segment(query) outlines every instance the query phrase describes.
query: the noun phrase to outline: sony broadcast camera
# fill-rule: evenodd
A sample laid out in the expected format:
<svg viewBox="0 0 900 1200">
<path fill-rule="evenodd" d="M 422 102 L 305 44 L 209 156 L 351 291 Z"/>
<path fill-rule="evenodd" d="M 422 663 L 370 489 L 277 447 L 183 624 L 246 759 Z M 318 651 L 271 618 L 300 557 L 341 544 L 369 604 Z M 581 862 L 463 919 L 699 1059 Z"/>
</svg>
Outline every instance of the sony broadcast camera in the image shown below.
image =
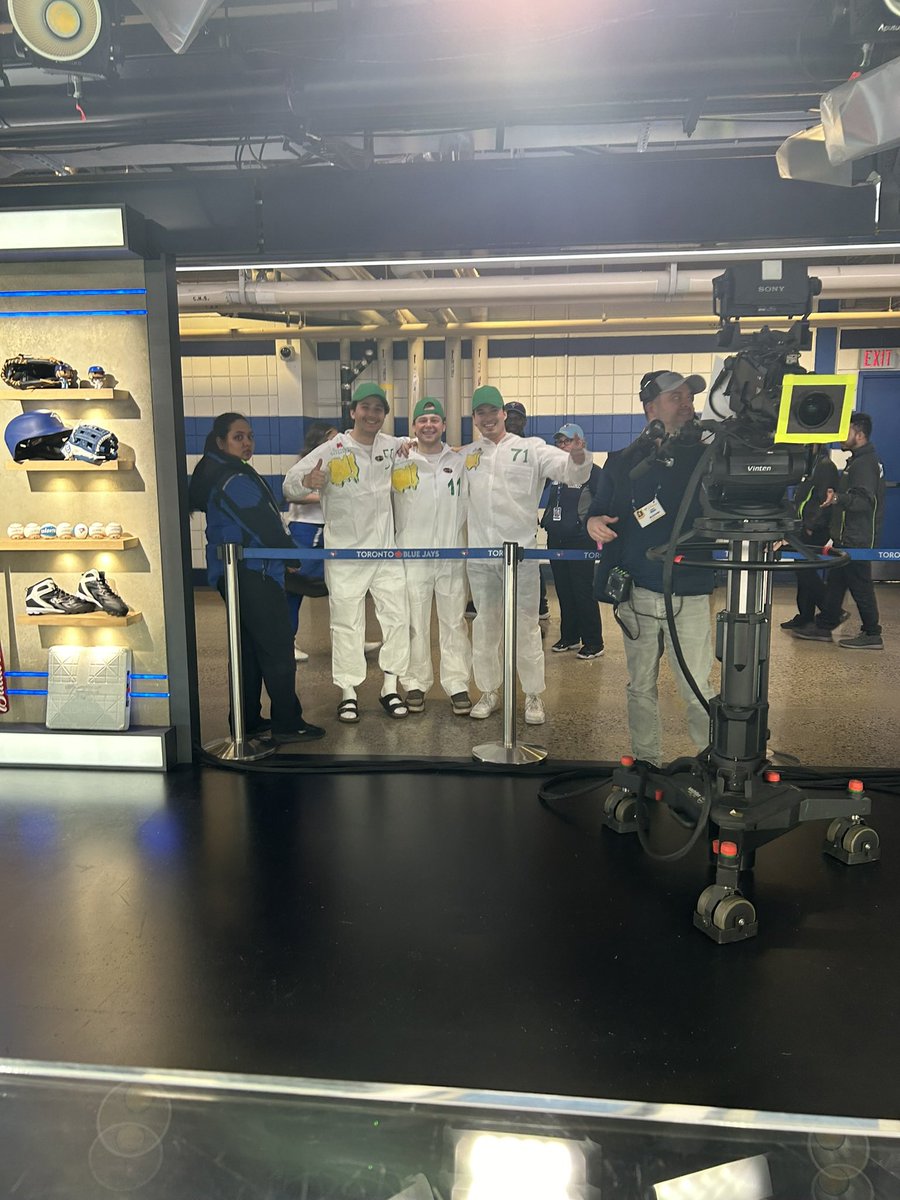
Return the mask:
<svg viewBox="0 0 900 1200">
<path fill-rule="evenodd" d="M 800 354 L 812 346 L 809 318 L 815 296 L 821 291 L 820 281 L 809 276 L 805 263 L 788 260 L 743 263 L 732 267 L 713 280 L 713 310 L 720 319 L 719 345 L 730 352 L 712 386 L 702 427 L 712 432 L 716 447 L 703 488 L 702 499 L 706 516 L 775 517 L 785 512 L 787 489 L 799 483 L 809 469 L 813 445 L 845 440 L 855 400 L 856 376 L 809 374 L 800 364 Z M 787 331 L 766 327 L 748 334 L 741 333 L 740 318 L 777 315 L 795 319 Z"/>
</svg>

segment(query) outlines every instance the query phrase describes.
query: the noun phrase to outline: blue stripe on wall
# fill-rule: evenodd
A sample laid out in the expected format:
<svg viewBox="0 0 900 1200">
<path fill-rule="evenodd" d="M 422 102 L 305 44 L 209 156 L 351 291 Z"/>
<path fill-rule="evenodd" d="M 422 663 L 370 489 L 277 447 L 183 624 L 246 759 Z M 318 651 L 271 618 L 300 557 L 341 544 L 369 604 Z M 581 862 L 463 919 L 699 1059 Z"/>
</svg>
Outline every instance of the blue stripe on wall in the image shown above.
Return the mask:
<svg viewBox="0 0 900 1200">
<path fill-rule="evenodd" d="M 272 417 L 250 415 L 250 420 L 255 437 L 255 450 L 257 454 L 299 455 L 302 449 L 307 430 L 311 425 L 325 422 L 327 418 L 296 416 Z M 186 416 L 184 420 L 186 454 L 203 454 L 205 442 L 213 423 L 213 418 Z M 340 420 L 336 415 L 333 419 L 336 426 L 340 424 Z"/>
<path fill-rule="evenodd" d="M 582 413 L 574 412 L 562 417 L 539 415 L 529 419 L 526 434 L 552 442 L 555 433 L 563 423 L 573 421 L 581 426 L 591 449 L 597 451 L 623 448 L 641 431 L 646 423 L 643 414 Z M 300 454 L 307 429 L 323 418 L 301 417 L 261 417 L 251 417 L 256 454 L 296 456 Z M 203 453 L 205 440 L 211 428 L 212 419 L 207 417 L 185 417 L 186 453 L 199 455 Z M 408 418 L 397 416 L 393 425 L 397 436 L 406 436 L 409 428 Z M 462 434 L 464 441 L 472 441 L 472 416 L 463 416 L 462 421 Z"/>
</svg>

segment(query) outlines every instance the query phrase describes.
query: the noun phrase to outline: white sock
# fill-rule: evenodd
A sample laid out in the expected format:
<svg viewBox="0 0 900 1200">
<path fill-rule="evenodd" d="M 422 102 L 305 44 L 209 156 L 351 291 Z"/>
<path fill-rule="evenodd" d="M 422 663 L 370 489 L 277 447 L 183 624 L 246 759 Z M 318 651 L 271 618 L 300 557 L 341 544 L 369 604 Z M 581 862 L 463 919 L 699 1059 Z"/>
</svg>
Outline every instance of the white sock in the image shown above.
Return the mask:
<svg viewBox="0 0 900 1200">
<path fill-rule="evenodd" d="M 349 700 L 357 700 L 357 693 L 355 687 L 350 687 L 342 689 L 342 701 Z"/>
<path fill-rule="evenodd" d="M 397 686 L 398 678 L 396 674 L 391 674 L 385 673 L 384 678 L 384 683 L 382 688 L 381 695 L 385 696 L 393 693 L 397 693 Z"/>
</svg>

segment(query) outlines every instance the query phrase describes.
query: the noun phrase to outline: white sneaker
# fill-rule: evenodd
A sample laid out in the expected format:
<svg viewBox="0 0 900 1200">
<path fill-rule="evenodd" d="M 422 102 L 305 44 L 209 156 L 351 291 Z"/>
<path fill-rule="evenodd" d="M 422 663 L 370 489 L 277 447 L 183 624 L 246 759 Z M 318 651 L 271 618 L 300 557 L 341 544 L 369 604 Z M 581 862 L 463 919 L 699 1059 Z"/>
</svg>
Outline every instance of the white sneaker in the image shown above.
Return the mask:
<svg viewBox="0 0 900 1200">
<path fill-rule="evenodd" d="M 483 719 L 487 718 L 499 708 L 500 704 L 498 692 L 485 692 L 472 708 L 469 714 L 473 719 Z"/>
<path fill-rule="evenodd" d="M 368 654 L 380 648 L 381 644 L 381 641 L 366 641 L 364 644 L 364 653 Z"/>
<path fill-rule="evenodd" d="M 295 646 L 294 651 L 294 657 L 296 662 L 305 662 L 309 660 L 309 654 Z"/>
<path fill-rule="evenodd" d="M 545 721 L 545 711 L 541 696 L 534 694 L 526 695 L 525 706 L 525 723 L 530 724 L 543 724 Z"/>
</svg>

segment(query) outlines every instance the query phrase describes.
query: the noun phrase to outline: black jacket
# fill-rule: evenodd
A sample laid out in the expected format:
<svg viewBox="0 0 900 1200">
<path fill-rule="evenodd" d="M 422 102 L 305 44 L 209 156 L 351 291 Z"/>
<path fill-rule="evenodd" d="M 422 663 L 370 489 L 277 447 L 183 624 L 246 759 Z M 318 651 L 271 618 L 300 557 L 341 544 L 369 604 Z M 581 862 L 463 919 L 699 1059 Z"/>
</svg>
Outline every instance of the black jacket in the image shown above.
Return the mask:
<svg viewBox="0 0 900 1200">
<path fill-rule="evenodd" d="M 840 480 L 839 492 L 833 508 L 831 532 L 836 545 L 851 548 L 873 548 L 878 545 L 884 513 L 885 495 L 884 471 L 873 444 L 867 443 L 853 452 Z"/>
<path fill-rule="evenodd" d="M 595 594 L 602 599 L 609 567 L 619 565 L 629 572 L 636 586 L 663 593 L 663 564 L 647 559 L 647 550 L 668 543 L 679 507 L 693 471 L 706 448 L 703 444 L 682 444 L 674 440 L 670 443 L 673 460 L 671 467 L 655 462 L 638 480 L 631 480 L 628 474 L 648 448 L 641 448 L 638 443 L 610 455 L 601 473 L 601 479 L 588 515 L 619 516 L 614 528 L 618 538 L 604 546 L 596 578 Z M 673 570 L 673 592 L 677 595 L 700 595 L 712 593 L 714 585 L 714 570 L 676 565 Z M 655 496 L 665 510 L 665 515 L 643 528 L 635 518 L 634 511 L 650 502 Z M 700 510 L 698 488 L 684 526 L 684 532 L 689 531 Z"/>
<path fill-rule="evenodd" d="M 546 505 L 540 524 L 547 532 L 547 546 L 556 549 L 578 549 L 595 550 L 595 544 L 590 538 L 579 515 L 579 507 L 585 504 L 584 490 L 588 489 L 591 499 L 600 483 L 601 469 L 593 465 L 588 481 L 581 487 L 570 487 L 559 481 L 550 482 Z M 558 510 L 559 520 L 553 519 Z"/>
<path fill-rule="evenodd" d="M 803 537 L 819 545 L 824 544 L 829 535 L 831 515 L 830 508 L 821 507 L 826 498 L 827 489 L 838 490 L 840 474 L 837 467 L 825 451 L 818 456 L 809 475 L 798 485 L 794 497 L 794 503 L 797 516 L 801 519 L 803 528 Z"/>
</svg>

